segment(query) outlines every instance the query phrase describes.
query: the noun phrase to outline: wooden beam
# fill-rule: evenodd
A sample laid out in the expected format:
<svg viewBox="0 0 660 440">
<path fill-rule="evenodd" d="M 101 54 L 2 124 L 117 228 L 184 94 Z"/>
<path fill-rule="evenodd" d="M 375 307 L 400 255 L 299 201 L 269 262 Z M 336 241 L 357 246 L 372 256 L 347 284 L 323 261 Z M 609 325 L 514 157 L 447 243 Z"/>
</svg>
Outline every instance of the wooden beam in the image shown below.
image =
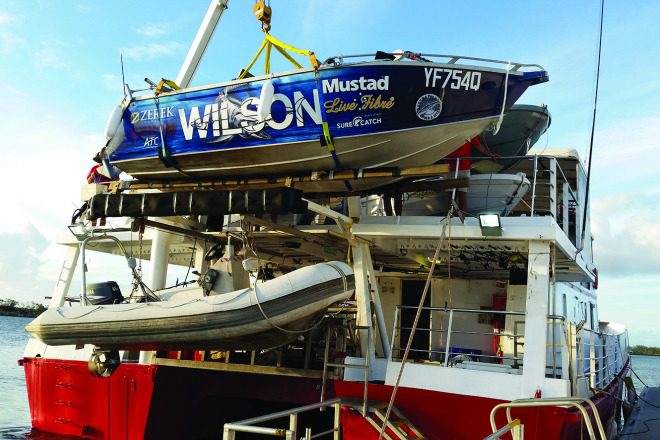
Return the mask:
<svg viewBox="0 0 660 440">
<path fill-rule="evenodd" d="M 273 375 L 320 379 L 322 376 L 322 371 L 318 370 L 305 370 L 289 368 L 271 366 L 236 364 L 221 362 L 198 361 L 160 358 L 155 358 L 153 364 L 158 365 L 172 367 L 192 368 L 197 369 L 245 373 Z"/>
</svg>

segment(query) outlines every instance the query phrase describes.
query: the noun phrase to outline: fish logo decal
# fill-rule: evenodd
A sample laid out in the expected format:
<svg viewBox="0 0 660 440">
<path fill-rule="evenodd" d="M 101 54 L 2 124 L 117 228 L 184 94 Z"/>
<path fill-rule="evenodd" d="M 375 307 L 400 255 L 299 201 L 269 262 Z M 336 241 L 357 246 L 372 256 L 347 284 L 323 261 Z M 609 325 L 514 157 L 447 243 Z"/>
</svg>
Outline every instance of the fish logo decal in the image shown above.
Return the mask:
<svg viewBox="0 0 660 440">
<path fill-rule="evenodd" d="M 417 101 L 415 107 L 416 114 L 421 120 L 426 121 L 431 121 L 437 118 L 440 114 L 442 110 L 442 101 L 437 95 L 429 93 L 421 96 Z"/>
</svg>

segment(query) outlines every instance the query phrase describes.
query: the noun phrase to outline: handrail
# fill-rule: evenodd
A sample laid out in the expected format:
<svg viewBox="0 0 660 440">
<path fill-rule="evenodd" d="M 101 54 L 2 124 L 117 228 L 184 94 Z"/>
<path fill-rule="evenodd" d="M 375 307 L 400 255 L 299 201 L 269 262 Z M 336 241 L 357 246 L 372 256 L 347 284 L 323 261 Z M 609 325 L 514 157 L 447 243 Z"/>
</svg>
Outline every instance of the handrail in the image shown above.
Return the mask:
<svg viewBox="0 0 660 440">
<path fill-rule="evenodd" d="M 520 419 L 515 419 L 505 425 L 501 428 L 484 438 L 483 440 L 499 440 L 502 435 L 507 433 L 519 426 L 521 426 Z"/>
<path fill-rule="evenodd" d="M 364 357 L 365 361 L 364 365 L 360 364 L 333 363 L 329 362 L 329 349 L 330 333 L 328 329 L 326 336 L 324 355 L 324 359 L 321 389 L 321 400 L 322 402 L 325 398 L 327 375 L 328 367 L 339 368 L 355 368 L 364 370 L 364 377 L 363 398 L 361 414 L 366 417 L 368 401 L 368 391 L 370 367 L 369 357 L 368 353 Z M 367 347 L 372 345 L 371 328 L 368 326 L 354 326 L 355 330 L 367 330 Z"/>
<path fill-rule="evenodd" d="M 339 440 L 341 398 L 335 398 L 329 400 L 290 409 L 231 423 L 225 423 L 223 429 L 223 440 L 235 440 L 237 432 L 241 432 L 282 437 L 288 440 L 296 440 L 298 414 L 318 409 L 321 409 L 333 406 L 335 411 L 334 416 L 333 429 L 316 434 L 313 438 L 333 433 L 333 440 Z M 255 426 L 254 425 L 282 418 L 289 417 L 289 428 L 274 428 Z M 312 433 L 308 428 L 307 432 Z"/>
<path fill-rule="evenodd" d="M 417 53 L 412 54 L 419 59 L 419 57 L 448 58 L 447 64 L 455 64 L 460 60 L 476 61 L 486 63 L 506 65 L 511 65 L 511 71 L 517 71 L 522 68 L 535 68 L 539 71 L 543 71 L 547 70 L 540 65 L 506 61 L 502 60 L 456 55 Z M 364 53 L 366 54 L 343 55 L 336 55 L 327 59 L 340 60 L 340 64 L 343 64 L 343 59 L 350 58 L 369 58 L 373 59 L 378 54 L 374 53 Z M 395 56 L 399 54 L 396 53 L 391 53 Z"/>
<path fill-rule="evenodd" d="M 429 346 L 428 349 L 412 349 L 412 351 L 433 354 L 444 354 L 443 364 L 447 368 L 450 364 L 450 355 L 455 354 L 451 352 L 451 335 L 478 335 L 486 337 L 491 337 L 496 334 L 489 332 L 462 330 L 453 330 L 453 318 L 455 313 L 480 314 L 486 313 L 516 316 L 525 316 L 525 312 L 489 309 L 475 309 L 459 308 L 437 307 L 422 307 L 422 310 L 433 312 L 444 312 L 449 314 L 449 322 L 446 329 L 418 328 L 421 331 L 426 331 L 435 334 L 446 334 L 446 339 L 443 350 L 435 350 Z M 403 309 L 416 309 L 418 307 L 398 305 L 395 308 L 395 313 L 391 346 L 391 355 L 390 360 L 394 360 L 394 354 L 397 350 L 393 347 L 397 332 L 408 328 L 401 325 L 400 314 Z M 518 362 L 523 359 L 514 355 L 514 357 L 502 357 L 494 355 L 484 354 L 480 354 L 478 356 L 484 358 L 500 359 L 504 358 Z M 508 337 L 517 340 L 524 338 L 524 334 L 503 332 L 495 335 L 502 337 Z"/>
<path fill-rule="evenodd" d="M 454 366 L 452 359 L 461 354 L 473 357 L 475 361 L 484 364 L 498 363 L 503 360 L 513 362 L 512 368 L 516 369 L 523 364 L 524 357 L 517 352 L 517 343 L 524 343 L 524 331 L 517 330 L 507 331 L 501 328 L 497 334 L 491 331 L 479 331 L 469 328 L 457 330 L 453 328 L 454 319 L 450 319 L 448 326 L 443 324 L 441 328 L 432 328 L 418 327 L 417 331 L 422 331 L 434 335 L 440 335 L 445 339 L 436 345 L 430 341 L 428 347 L 411 348 L 412 352 L 428 355 L 431 361 L 440 361 L 443 367 Z M 457 335 L 465 337 L 473 336 L 482 337 L 490 337 L 497 336 L 513 342 L 513 351 L 503 354 L 491 353 L 487 351 L 483 353 L 469 350 L 470 345 L 464 346 L 453 342 Z M 503 315 L 515 317 L 525 317 L 525 312 L 489 309 L 452 308 L 446 307 L 422 307 L 424 311 L 447 313 L 443 319 L 454 318 L 455 313 L 472 314 L 484 314 Z M 411 329 L 401 324 L 401 310 L 414 310 L 418 307 L 412 306 L 396 305 L 395 311 L 390 350 L 391 354 L 389 361 L 396 361 L 400 359 L 397 355 L 401 350 L 394 347 L 399 332 Z M 563 365 L 557 365 L 557 357 L 553 349 L 553 356 L 548 358 L 546 368 L 550 368 L 554 377 Z M 563 326 L 566 318 L 559 315 L 547 315 L 548 326 Z M 458 352 L 452 351 L 456 347 L 469 348 Z M 554 343 L 550 347 L 557 347 Z"/>
<path fill-rule="evenodd" d="M 134 277 L 138 277 L 135 268 L 135 260 L 131 257 L 129 257 L 121 241 L 116 237 L 104 234 L 100 236 L 90 236 L 86 238 L 80 243 L 81 255 L 81 280 L 82 284 L 81 301 L 82 306 L 88 305 L 88 301 L 86 293 L 86 278 L 87 266 L 85 260 L 85 252 L 87 244 L 94 241 L 110 240 L 116 243 L 126 260 L 128 265 L 132 272 Z"/>
<path fill-rule="evenodd" d="M 570 406 L 577 408 L 582 415 L 590 437 L 589 438 L 593 440 L 597 440 L 591 421 L 586 410 L 580 403 L 587 403 L 593 412 L 596 423 L 601 440 L 607 440 L 600 416 L 594 403 L 590 399 L 575 397 L 562 397 L 559 398 L 520 399 L 499 404 L 493 407 L 490 414 L 490 420 L 491 428 L 495 433 L 497 429 L 495 421 L 495 415 L 499 409 L 506 408 L 507 421 L 511 424 L 511 408 L 551 407 Z"/>
</svg>

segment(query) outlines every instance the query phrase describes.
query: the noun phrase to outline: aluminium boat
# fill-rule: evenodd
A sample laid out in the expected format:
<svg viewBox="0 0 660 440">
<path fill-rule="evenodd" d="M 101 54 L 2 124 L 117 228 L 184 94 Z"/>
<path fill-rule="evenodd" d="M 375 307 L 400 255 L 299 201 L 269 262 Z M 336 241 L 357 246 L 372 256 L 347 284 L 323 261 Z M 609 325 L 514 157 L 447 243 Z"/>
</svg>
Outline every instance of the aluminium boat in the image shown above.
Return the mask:
<svg viewBox="0 0 660 440">
<path fill-rule="evenodd" d="M 514 104 L 505 114 L 500 129 L 496 134 L 487 130 L 480 134 L 479 138 L 482 144 L 488 147 L 491 152 L 500 157 L 494 158 L 478 158 L 484 154 L 472 147 L 471 155 L 476 159 L 472 161 L 471 170 L 476 172 L 487 173 L 504 173 L 518 162 L 549 128 L 551 123 L 551 115 L 545 105 Z"/>
<path fill-rule="evenodd" d="M 241 176 L 270 176 L 342 169 L 424 166 L 437 161 L 485 129 L 513 105 L 528 87 L 548 80 L 547 72 L 537 65 L 513 64 L 497 61 L 485 61 L 467 57 L 422 55 L 394 61 L 387 59 L 347 62 L 350 57 L 334 57 L 319 66 L 136 97 L 128 96 L 111 116 L 103 156 L 106 162 L 138 179 L 163 180 Z M 445 62 L 432 62 L 432 58 L 445 58 Z M 457 63 L 461 59 L 476 65 Z"/>
<path fill-rule="evenodd" d="M 524 173 L 519 172 L 514 174 L 503 174 L 495 173 L 470 175 L 467 191 L 467 206 L 465 210 L 467 214 L 476 215 L 483 213 L 496 213 L 501 216 L 508 216 L 522 199 L 530 188 L 530 183 Z M 449 197 L 452 192 L 444 191 L 439 192 L 427 191 L 408 194 L 403 203 L 403 215 L 445 215 L 449 205 Z"/>
</svg>

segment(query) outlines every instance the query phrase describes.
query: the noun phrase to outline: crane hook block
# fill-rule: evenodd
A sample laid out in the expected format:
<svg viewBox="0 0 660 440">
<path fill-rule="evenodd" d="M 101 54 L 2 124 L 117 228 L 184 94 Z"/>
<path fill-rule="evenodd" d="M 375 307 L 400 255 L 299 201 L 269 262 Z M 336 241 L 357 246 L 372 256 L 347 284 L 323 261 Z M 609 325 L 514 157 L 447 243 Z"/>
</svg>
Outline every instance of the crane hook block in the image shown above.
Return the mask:
<svg viewBox="0 0 660 440">
<path fill-rule="evenodd" d="M 272 14 L 272 10 L 270 6 L 266 5 L 263 0 L 258 0 L 254 5 L 253 10 L 255 16 L 262 24 L 262 28 L 267 32 L 270 28 L 271 18 Z"/>
</svg>

